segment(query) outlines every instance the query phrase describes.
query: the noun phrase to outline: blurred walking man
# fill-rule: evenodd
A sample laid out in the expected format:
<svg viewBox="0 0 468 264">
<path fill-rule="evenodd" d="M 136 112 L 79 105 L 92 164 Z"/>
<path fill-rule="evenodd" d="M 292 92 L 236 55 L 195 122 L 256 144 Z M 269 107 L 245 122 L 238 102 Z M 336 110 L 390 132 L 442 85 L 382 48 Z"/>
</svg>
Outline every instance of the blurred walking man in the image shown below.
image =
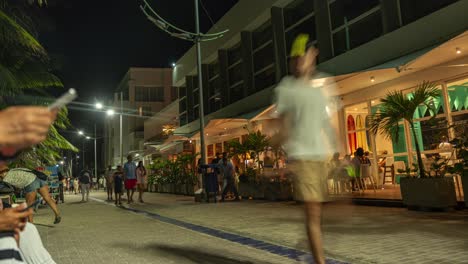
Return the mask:
<svg viewBox="0 0 468 264">
<path fill-rule="evenodd" d="M 316 264 L 325 264 L 321 227 L 322 202 L 327 201 L 327 160 L 337 151 L 331 145 L 337 142 L 336 138 L 329 138 L 336 133 L 332 129 L 329 119 L 329 115 L 332 108 L 329 102 L 327 94 L 334 88 L 334 83 L 325 83 L 323 74 L 316 72 L 316 58 L 319 52 L 309 41 L 309 36 L 301 33 L 295 40 L 292 47 L 290 65 L 293 76 L 288 76 L 284 78 L 275 90 L 276 96 L 276 108 L 283 125 L 281 126 L 279 139 L 284 141 L 290 162 L 290 168 L 294 176 L 294 187 L 296 199 L 304 202 L 305 208 L 307 233 L 311 250 Z"/>
</svg>

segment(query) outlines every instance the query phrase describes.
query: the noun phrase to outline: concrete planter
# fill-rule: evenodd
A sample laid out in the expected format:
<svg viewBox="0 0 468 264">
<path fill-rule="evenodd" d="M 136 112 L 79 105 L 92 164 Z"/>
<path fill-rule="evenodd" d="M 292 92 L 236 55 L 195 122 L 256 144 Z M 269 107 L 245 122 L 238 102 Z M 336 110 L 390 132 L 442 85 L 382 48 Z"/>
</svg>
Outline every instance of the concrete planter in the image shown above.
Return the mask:
<svg viewBox="0 0 468 264">
<path fill-rule="evenodd" d="M 465 205 L 465 207 L 468 207 L 468 168 L 465 168 L 462 175 L 461 174 L 461 178 L 463 190 Z"/>
<path fill-rule="evenodd" d="M 277 201 L 292 200 L 292 187 L 291 183 L 287 182 L 269 182 L 264 184 L 265 187 L 264 194 L 265 199 L 273 201 Z"/>
<path fill-rule="evenodd" d="M 420 209 L 424 210 L 437 209 L 445 209 L 454 208 L 457 204 L 454 181 L 453 177 L 433 178 L 423 178 L 403 177 L 401 180 L 400 186 L 403 203 L 408 206 L 408 209 Z"/>
<path fill-rule="evenodd" d="M 264 199 L 265 195 L 264 189 L 264 185 L 263 184 L 253 183 L 248 182 L 248 183 L 243 182 L 239 182 L 239 195 L 245 199 L 246 198 L 252 197 L 254 199 Z"/>
</svg>

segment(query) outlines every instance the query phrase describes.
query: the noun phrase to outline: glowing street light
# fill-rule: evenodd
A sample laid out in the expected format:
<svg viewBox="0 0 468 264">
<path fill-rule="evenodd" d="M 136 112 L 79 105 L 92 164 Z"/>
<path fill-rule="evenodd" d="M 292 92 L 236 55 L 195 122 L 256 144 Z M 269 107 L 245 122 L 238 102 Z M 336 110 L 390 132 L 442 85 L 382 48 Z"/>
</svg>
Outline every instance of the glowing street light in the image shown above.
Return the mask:
<svg viewBox="0 0 468 264">
<path fill-rule="evenodd" d="M 102 109 L 103 107 L 102 103 L 96 103 L 95 106 L 96 109 Z"/>
<path fill-rule="evenodd" d="M 87 136 L 86 137 L 87 140 L 91 139 L 91 137 Z"/>
<path fill-rule="evenodd" d="M 64 163 L 64 161 L 63 160 L 59 162 L 62 166 Z"/>
<path fill-rule="evenodd" d="M 107 115 L 109 116 L 113 116 L 115 113 L 116 112 L 112 109 L 108 109 L 106 112 Z"/>
<path fill-rule="evenodd" d="M 84 135 L 84 133 L 81 129 L 80 131 L 78 131 L 79 136 L 80 135 Z"/>
</svg>

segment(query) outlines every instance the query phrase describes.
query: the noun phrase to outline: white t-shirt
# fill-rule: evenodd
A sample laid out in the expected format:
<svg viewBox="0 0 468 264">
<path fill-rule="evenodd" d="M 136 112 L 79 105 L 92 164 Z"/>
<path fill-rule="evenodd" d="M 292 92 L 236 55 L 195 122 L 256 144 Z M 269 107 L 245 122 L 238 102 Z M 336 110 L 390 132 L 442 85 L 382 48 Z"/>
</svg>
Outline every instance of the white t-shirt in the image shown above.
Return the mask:
<svg viewBox="0 0 468 264">
<path fill-rule="evenodd" d="M 315 160 L 324 160 L 331 156 L 336 150 L 337 141 L 335 132 L 332 128 L 330 120 L 330 116 L 334 115 L 339 108 L 339 104 L 328 94 L 334 94 L 335 82 L 328 79 L 324 82 L 326 75 L 319 73 L 313 79 L 309 80 L 297 79 L 291 76 L 285 77 L 275 89 L 277 114 L 285 114 L 289 117 L 288 120 L 289 137 L 286 143 L 286 151 L 289 157 L 294 159 Z"/>
</svg>

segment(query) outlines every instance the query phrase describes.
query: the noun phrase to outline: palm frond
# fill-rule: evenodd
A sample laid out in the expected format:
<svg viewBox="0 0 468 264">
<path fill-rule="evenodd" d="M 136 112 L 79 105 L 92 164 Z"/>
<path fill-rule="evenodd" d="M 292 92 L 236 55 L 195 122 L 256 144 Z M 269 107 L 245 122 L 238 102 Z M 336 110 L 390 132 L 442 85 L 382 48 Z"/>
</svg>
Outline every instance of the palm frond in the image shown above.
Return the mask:
<svg viewBox="0 0 468 264">
<path fill-rule="evenodd" d="M 0 9 L 0 43 L 2 43 L 3 48 L 5 51 L 11 48 L 21 51 L 24 55 L 36 56 L 41 57 L 47 57 L 47 53 L 40 43 L 27 31 Z"/>
</svg>

